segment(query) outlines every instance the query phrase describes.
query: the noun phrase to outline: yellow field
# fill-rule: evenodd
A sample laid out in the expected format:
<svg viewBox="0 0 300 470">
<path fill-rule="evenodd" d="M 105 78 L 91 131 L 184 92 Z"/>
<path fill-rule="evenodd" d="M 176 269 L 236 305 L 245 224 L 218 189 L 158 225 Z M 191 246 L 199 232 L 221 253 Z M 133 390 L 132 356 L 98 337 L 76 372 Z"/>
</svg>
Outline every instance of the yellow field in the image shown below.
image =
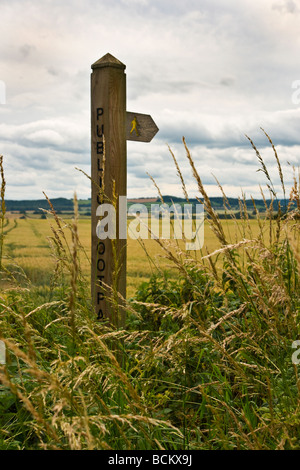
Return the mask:
<svg viewBox="0 0 300 470">
<path fill-rule="evenodd" d="M 55 221 L 51 219 L 46 220 L 30 218 L 14 220 L 10 218 L 5 228 L 6 235 L 4 241 L 4 256 L 8 257 L 6 263 L 12 260 L 27 270 L 33 281 L 42 282 L 41 277 L 45 272 L 45 279 L 49 278 L 49 274 L 54 270 L 55 261 L 47 238 L 53 236 L 51 225 L 55 226 Z M 175 277 L 176 273 L 170 262 L 164 258 L 164 252 L 155 240 L 144 240 L 140 242 L 129 238 L 127 252 L 127 297 L 131 297 L 135 293 L 136 289 L 143 281 L 148 280 L 153 269 L 153 263 L 169 271 L 169 276 Z M 244 238 L 252 238 L 257 236 L 259 230 L 257 220 L 250 220 L 247 230 L 243 229 L 244 225 L 240 222 L 236 223 L 231 220 L 224 220 L 223 224 L 228 235 L 228 243 L 234 243 Z M 88 277 L 90 272 L 90 219 L 80 219 L 78 228 L 80 241 L 86 251 L 87 257 L 82 256 L 81 263 L 83 271 Z M 220 246 L 215 236 L 210 229 L 207 220 L 205 224 L 204 246 L 202 252 L 197 252 L 197 258 L 206 255 L 206 246 L 210 253 L 219 248 Z M 268 231 L 268 224 L 266 223 L 265 231 L 267 237 Z M 67 238 L 70 238 L 66 229 Z M 71 219 L 65 222 L 70 223 Z M 184 248 L 183 242 L 180 242 Z"/>
</svg>

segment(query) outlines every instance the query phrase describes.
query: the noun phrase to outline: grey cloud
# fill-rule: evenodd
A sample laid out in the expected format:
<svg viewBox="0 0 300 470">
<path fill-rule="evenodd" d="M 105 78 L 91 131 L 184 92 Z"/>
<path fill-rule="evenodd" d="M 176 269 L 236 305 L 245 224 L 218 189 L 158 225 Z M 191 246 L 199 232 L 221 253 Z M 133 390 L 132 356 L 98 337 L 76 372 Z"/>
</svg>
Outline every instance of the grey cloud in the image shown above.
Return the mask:
<svg viewBox="0 0 300 470">
<path fill-rule="evenodd" d="M 294 0 L 285 0 L 282 2 L 278 2 L 272 5 L 272 9 L 280 11 L 282 13 L 291 13 L 291 14 L 295 13 L 299 13 L 299 9 Z"/>
<path fill-rule="evenodd" d="M 26 44 L 25 44 L 21 46 L 19 50 L 20 50 L 21 56 L 26 59 L 36 48 L 34 45 Z"/>
<path fill-rule="evenodd" d="M 249 114 L 239 115 L 231 115 L 217 116 L 213 119 L 208 120 L 204 114 L 182 112 L 182 116 L 178 112 L 174 113 L 173 120 L 169 113 L 165 115 L 161 115 L 160 122 L 160 131 L 158 138 L 166 141 L 170 144 L 174 142 L 180 142 L 183 136 L 193 145 L 199 144 L 214 148 L 224 148 L 236 146 L 241 148 L 249 146 L 249 142 L 245 135 L 247 135 L 258 145 L 267 145 L 268 141 L 261 127 L 269 134 L 275 145 L 282 145 L 287 146 L 300 145 L 300 135 L 298 127 L 298 123 L 300 118 L 300 108 L 283 111 L 271 112 L 264 112 L 258 116 Z"/>
<path fill-rule="evenodd" d="M 142 179 L 149 179 L 149 177 L 147 174 L 146 166 L 144 167 L 134 167 L 128 168 L 128 175 L 133 175 L 137 178 Z"/>
<path fill-rule="evenodd" d="M 142 75 L 140 76 L 134 77 L 129 86 L 128 95 L 129 99 L 135 99 L 141 96 L 145 97 L 147 94 L 172 95 L 176 96 L 176 95 L 188 93 L 192 92 L 195 88 L 199 88 L 199 86 L 208 86 L 208 85 L 194 81 L 174 81 L 176 80 L 169 81 L 157 80 L 155 76 L 151 76 Z"/>
<path fill-rule="evenodd" d="M 51 66 L 47 68 L 47 72 L 51 75 L 55 77 L 58 77 L 60 74 L 59 70 L 56 68 L 52 66 Z"/>
<path fill-rule="evenodd" d="M 235 79 L 232 77 L 225 77 L 220 80 L 220 84 L 224 86 L 231 86 L 235 83 Z"/>
</svg>

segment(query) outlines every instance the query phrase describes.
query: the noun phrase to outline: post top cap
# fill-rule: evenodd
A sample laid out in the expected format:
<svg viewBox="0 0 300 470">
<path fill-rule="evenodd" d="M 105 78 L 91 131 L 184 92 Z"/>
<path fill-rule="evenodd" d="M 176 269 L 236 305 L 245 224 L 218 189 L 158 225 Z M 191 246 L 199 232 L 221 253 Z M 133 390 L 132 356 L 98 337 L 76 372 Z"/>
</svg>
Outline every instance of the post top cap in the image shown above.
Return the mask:
<svg viewBox="0 0 300 470">
<path fill-rule="evenodd" d="M 105 67 L 111 67 L 120 68 L 124 70 L 126 67 L 124 64 L 109 53 L 108 53 L 105 55 L 93 64 L 91 65 L 92 69 L 100 68 Z"/>
</svg>

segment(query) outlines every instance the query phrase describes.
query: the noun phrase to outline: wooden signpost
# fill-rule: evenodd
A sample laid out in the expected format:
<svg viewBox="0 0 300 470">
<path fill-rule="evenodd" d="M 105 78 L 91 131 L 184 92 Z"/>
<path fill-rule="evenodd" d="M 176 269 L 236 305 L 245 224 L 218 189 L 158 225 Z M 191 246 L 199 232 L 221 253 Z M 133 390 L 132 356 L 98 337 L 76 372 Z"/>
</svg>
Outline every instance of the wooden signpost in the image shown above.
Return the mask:
<svg viewBox="0 0 300 470">
<path fill-rule="evenodd" d="M 91 200 L 92 228 L 92 267 L 91 280 L 92 298 L 98 320 L 107 320 L 117 327 L 123 325 L 125 320 L 124 310 L 120 299 L 126 297 L 126 234 L 127 230 L 126 221 L 127 208 L 126 199 L 118 197 L 127 195 L 127 161 L 126 140 L 150 142 L 158 130 L 151 116 L 138 113 L 126 112 L 126 79 L 125 70 L 126 66 L 110 54 L 106 55 L 92 65 L 91 84 L 91 177 L 92 181 Z M 97 208 L 104 204 L 113 204 L 116 214 L 116 239 L 99 238 L 96 231 L 99 218 L 96 214 Z M 122 296 L 111 300 L 111 289 Z"/>
</svg>

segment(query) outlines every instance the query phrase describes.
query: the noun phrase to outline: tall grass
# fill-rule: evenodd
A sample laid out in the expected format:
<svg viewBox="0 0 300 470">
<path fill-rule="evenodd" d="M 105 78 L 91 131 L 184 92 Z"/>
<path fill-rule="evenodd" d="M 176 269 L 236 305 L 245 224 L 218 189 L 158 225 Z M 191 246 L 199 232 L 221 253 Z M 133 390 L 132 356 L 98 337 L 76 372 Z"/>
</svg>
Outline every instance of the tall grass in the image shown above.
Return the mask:
<svg viewBox="0 0 300 470">
<path fill-rule="evenodd" d="M 241 220 L 236 220 L 236 240 L 229 239 L 222 222 L 214 210 L 187 145 L 183 139 L 185 151 L 211 228 L 219 240 L 219 248 L 212 253 L 203 248 L 200 256 L 188 251 L 184 256 L 179 245 L 170 246 L 170 242 L 158 240 L 163 254 L 178 273 L 177 278 L 172 280 L 157 274 L 140 286 L 135 299 L 126 303 L 127 319 L 125 327 L 113 328 L 107 324 L 97 322 L 91 306 L 88 283 L 82 274 L 78 255 L 82 249 L 77 232 L 76 197 L 74 201 L 75 215 L 72 223 L 67 224 L 57 216 L 50 202 L 50 212 L 54 217 L 51 242 L 56 261 L 52 302 L 38 303 L 31 290 L 19 286 L 16 282 L 0 294 L 0 336 L 7 348 L 7 364 L 1 367 L 1 423 L 0 448 L 5 449 L 257 449 L 300 449 L 300 386 L 297 365 L 292 362 L 292 344 L 299 336 L 300 293 L 299 284 L 299 223 L 300 205 L 299 182 L 296 172 L 288 203 L 275 214 L 274 203 L 277 195 L 263 159 L 252 141 L 271 195 L 271 204 L 265 197 L 266 215 L 261 215 L 253 205 L 259 227 L 259 234 L 253 235 L 244 197 L 240 201 Z M 280 161 L 270 137 L 266 134 L 273 148 L 283 189 L 286 194 Z M 171 154 L 187 201 L 188 194 L 178 163 Z M 122 351 L 121 357 L 109 346 L 116 341 Z M 224 201 L 224 208 L 228 211 L 228 200 L 219 182 Z M 71 233 L 71 244 L 66 234 L 67 230 Z M 112 303 L 118 294 L 112 292 Z"/>
</svg>

